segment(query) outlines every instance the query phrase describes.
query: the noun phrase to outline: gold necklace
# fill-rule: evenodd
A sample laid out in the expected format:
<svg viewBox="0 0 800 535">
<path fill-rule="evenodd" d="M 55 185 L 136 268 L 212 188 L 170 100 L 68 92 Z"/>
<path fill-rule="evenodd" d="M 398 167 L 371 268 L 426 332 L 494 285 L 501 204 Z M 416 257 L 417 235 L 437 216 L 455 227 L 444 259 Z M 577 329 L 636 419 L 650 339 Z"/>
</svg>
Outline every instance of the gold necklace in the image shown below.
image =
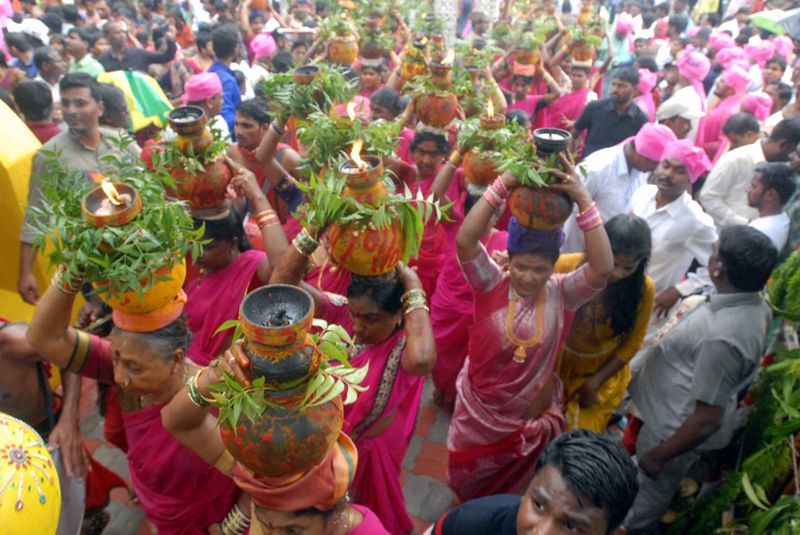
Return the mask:
<svg viewBox="0 0 800 535">
<path fill-rule="evenodd" d="M 546 290 L 546 285 L 539 290 L 534 307 L 534 318 L 535 322 L 533 335 L 527 340 L 520 339 L 514 334 L 513 323 L 515 316 L 516 308 L 519 297 L 513 289 L 510 289 L 509 306 L 505 326 L 506 335 L 511 342 L 518 347 L 514 352 L 514 361 L 518 363 L 523 363 L 527 356 L 526 349 L 536 346 L 540 343 L 544 333 L 544 312 L 543 307 Z"/>
</svg>

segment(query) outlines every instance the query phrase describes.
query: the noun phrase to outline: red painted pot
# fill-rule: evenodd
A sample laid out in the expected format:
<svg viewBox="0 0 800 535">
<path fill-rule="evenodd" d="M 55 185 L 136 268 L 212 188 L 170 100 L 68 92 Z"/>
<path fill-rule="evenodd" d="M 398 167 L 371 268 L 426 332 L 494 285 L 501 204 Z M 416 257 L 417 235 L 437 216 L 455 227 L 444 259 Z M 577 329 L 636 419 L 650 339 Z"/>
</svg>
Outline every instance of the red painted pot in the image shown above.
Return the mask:
<svg viewBox="0 0 800 535">
<path fill-rule="evenodd" d="M 561 227 L 572 213 L 573 203 L 567 194 L 545 187 L 521 187 L 514 188 L 509 198 L 509 208 L 512 214 L 522 226 L 539 230 L 551 230 Z"/>
<path fill-rule="evenodd" d="M 312 297 L 304 290 L 296 286 L 280 284 L 272 284 L 257 289 L 249 293 L 241 303 L 239 317 L 243 334 L 249 343 L 257 344 L 254 351 L 263 357 L 279 360 L 301 349 L 306 344 L 306 335 L 311 327 L 314 315 L 314 305 Z"/>
<path fill-rule="evenodd" d="M 488 186 L 497 178 L 498 174 L 495 162 L 490 154 L 479 152 L 474 149 L 469 151 L 465 154 L 463 159 L 464 173 L 469 183 L 480 186 Z"/>
<path fill-rule="evenodd" d="M 198 174 L 192 174 L 180 169 L 170 169 L 170 174 L 175 181 L 174 187 L 165 185 L 165 191 L 168 196 L 187 201 L 190 207 L 194 209 L 212 208 L 224 202 L 228 185 L 232 177 L 231 169 L 221 155 L 213 161 L 206 163 L 203 171 Z"/>
<path fill-rule="evenodd" d="M 417 98 L 415 109 L 420 122 L 428 126 L 436 128 L 443 128 L 447 126 L 457 117 L 458 113 L 459 105 L 457 97 L 451 93 L 442 93 L 438 94 L 430 94 Z"/>
<path fill-rule="evenodd" d="M 298 407 L 306 392 L 306 383 L 286 392 L 267 391 L 264 396 L 273 404 L 263 412 L 260 418 L 253 423 L 242 415 L 235 430 L 225 421 L 220 422 L 220 434 L 226 448 L 234 458 L 255 474 L 264 477 L 285 477 L 302 473 L 322 461 L 329 449 L 338 438 L 342 425 L 343 417 L 342 402 L 338 397 L 327 403 L 299 411 Z"/>
<path fill-rule="evenodd" d="M 399 221 L 395 220 L 392 225 L 381 229 L 374 229 L 347 224 L 342 225 L 336 224 L 331 225 L 328 230 L 328 248 L 331 259 L 339 266 L 355 274 L 363 276 L 377 276 L 391 271 L 401 258 L 405 245 L 405 237 Z"/>
<path fill-rule="evenodd" d="M 327 57 L 331 62 L 343 65 L 352 65 L 358 57 L 359 49 L 358 43 L 354 35 L 347 36 L 336 36 L 328 40 L 327 53 Z"/>
</svg>

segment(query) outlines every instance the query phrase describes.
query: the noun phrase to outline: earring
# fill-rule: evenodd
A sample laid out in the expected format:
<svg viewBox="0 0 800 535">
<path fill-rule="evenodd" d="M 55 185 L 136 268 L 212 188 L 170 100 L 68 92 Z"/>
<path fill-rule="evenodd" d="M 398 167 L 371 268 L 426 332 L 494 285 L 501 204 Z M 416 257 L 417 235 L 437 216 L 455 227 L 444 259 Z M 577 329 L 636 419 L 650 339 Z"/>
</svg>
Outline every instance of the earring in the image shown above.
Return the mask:
<svg viewBox="0 0 800 535">
<path fill-rule="evenodd" d="M 713 277 L 719 278 L 721 276 L 721 272 L 719 270 L 715 270 L 713 274 L 715 276 Z"/>
</svg>

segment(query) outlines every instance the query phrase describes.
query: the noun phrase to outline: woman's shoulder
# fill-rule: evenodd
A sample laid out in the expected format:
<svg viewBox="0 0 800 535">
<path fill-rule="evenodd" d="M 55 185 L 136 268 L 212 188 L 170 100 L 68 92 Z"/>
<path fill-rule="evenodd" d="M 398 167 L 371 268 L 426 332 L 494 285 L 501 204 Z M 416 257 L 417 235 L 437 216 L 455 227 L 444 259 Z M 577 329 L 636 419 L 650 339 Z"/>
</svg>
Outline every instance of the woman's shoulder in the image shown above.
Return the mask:
<svg viewBox="0 0 800 535">
<path fill-rule="evenodd" d="M 361 514 L 362 518 L 361 522 L 347 533 L 349 535 L 389 535 L 389 533 L 383 525 L 379 518 L 367 507 L 355 504 L 350 504 L 350 507 Z"/>
</svg>

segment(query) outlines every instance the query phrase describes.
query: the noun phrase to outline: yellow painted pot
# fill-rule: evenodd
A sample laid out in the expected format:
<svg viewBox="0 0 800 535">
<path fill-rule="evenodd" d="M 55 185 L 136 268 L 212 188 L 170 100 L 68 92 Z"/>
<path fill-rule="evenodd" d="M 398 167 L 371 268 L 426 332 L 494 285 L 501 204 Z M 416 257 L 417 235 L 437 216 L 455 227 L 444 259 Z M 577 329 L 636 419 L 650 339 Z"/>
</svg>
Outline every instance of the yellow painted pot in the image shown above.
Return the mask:
<svg viewBox="0 0 800 535">
<path fill-rule="evenodd" d="M 56 467 L 44 441 L 29 425 L 5 413 L 0 413 L 0 524 L 3 535 L 51 535 L 55 533 L 58 526 L 61 507 L 61 489 Z"/>
<path fill-rule="evenodd" d="M 186 263 L 182 260 L 174 264 L 170 271 L 165 267 L 157 271 L 155 275 L 162 276 L 167 275 L 169 280 L 158 282 L 153 286 L 140 298 L 135 291 L 129 291 L 123 292 L 116 297 L 107 291 L 100 290 L 99 297 L 114 310 L 129 314 L 142 314 L 163 308 L 172 301 L 181 289 L 186 276 Z M 94 288 L 102 288 L 108 284 L 94 284 Z"/>
</svg>

